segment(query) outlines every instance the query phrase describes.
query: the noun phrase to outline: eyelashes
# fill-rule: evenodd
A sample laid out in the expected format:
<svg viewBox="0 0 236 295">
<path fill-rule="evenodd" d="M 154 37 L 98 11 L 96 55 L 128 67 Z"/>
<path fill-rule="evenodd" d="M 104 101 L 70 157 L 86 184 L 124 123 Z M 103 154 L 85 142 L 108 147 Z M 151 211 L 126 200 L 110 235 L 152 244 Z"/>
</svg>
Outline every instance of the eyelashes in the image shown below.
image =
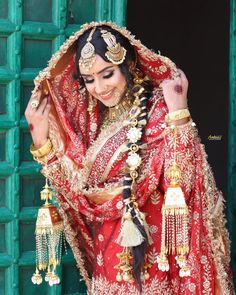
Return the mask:
<svg viewBox="0 0 236 295">
<path fill-rule="evenodd" d="M 84 79 L 84 83 L 87 84 L 93 83 L 94 79 L 88 80 L 89 79 Z"/>
<path fill-rule="evenodd" d="M 114 72 L 115 71 L 111 71 L 111 72 L 103 76 L 103 78 L 107 79 L 113 76 Z"/>
<path fill-rule="evenodd" d="M 103 76 L 103 79 L 108 79 L 112 77 L 114 73 L 114 71 L 111 71 L 111 72 Z M 90 84 L 94 82 L 94 79 L 92 79 L 82 78 L 84 79 L 84 83 L 86 84 Z"/>
</svg>

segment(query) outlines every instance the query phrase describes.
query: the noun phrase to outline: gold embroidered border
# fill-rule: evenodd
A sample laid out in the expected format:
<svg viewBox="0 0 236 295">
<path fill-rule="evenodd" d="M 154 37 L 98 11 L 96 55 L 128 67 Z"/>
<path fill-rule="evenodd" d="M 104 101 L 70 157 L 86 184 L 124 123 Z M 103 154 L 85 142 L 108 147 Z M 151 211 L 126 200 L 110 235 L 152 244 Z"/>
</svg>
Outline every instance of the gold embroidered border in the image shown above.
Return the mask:
<svg viewBox="0 0 236 295">
<path fill-rule="evenodd" d="M 123 151 L 124 147 L 126 147 L 127 143 L 125 143 L 121 145 L 113 154 L 113 156 L 112 156 L 107 164 L 107 165 L 101 178 L 101 180 L 102 182 L 106 180 L 107 176 L 108 176 L 112 166 L 117 159 L 120 153 Z"/>
</svg>

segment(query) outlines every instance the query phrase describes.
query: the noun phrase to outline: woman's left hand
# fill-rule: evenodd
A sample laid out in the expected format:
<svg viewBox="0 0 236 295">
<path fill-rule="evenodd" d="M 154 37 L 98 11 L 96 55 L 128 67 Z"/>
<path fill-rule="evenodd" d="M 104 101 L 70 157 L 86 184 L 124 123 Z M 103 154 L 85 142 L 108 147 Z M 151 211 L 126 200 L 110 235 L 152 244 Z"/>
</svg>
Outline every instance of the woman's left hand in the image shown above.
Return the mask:
<svg viewBox="0 0 236 295">
<path fill-rule="evenodd" d="M 177 77 L 173 79 L 167 79 L 163 81 L 160 85 L 163 91 L 164 98 L 168 108 L 169 112 L 172 112 L 181 109 L 187 108 L 187 99 L 188 81 L 183 71 L 179 70 L 179 77 Z"/>
</svg>

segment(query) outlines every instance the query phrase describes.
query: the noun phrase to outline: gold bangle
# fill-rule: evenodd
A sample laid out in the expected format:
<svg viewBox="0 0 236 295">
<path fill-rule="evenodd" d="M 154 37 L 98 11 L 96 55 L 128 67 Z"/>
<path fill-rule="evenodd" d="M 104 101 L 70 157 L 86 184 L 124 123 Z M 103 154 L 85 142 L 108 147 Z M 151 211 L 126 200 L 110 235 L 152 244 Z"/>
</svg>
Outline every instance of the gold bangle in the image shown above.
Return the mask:
<svg viewBox="0 0 236 295">
<path fill-rule="evenodd" d="M 182 119 L 189 117 L 190 117 L 190 113 L 188 109 L 182 109 L 168 113 L 165 117 L 165 121 L 168 123 L 169 123 Z"/>
<path fill-rule="evenodd" d="M 49 154 L 52 149 L 52 143 L 50 139 L 48 139 L 44 145 L 38 149 L 35 148 L 33 144 L 31 144 L 30 149 L 30 151 L 34 158 L 40 158 L 44 157 Z"/>
<path fill-rule="evenodd" d="M 49 164 L 47 163 L 52 160 L 53 157 L 55 157 L 55 152 L 53 148 L 52 148 L 50 152 L 46 155 L 42 157 L 39 157 L 33 156 L 34 160 L 43 165 Z"/>
</svg>

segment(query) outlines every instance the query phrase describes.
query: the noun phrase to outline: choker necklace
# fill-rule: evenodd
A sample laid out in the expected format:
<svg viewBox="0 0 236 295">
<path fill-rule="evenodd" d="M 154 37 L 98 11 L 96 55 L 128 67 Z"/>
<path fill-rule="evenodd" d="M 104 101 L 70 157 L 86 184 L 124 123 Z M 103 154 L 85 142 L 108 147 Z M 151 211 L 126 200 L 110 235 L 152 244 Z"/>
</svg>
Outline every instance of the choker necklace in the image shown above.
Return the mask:
<svg viewBox="0 0 236 295">
<path fill-rule="evenodd" d="M 113 107 L 109 107 L 108 111 L 107 120 L 111 123 L 117 121 L 117 119 L 121 117 L 125 112 L 130 110 L 133 104 L 131 99 L 126 97 L 119 103 L 115 106 Z"/>
<path fill-rule="evenodd" d="M 122 100 L 116 105 L 113 107 L 109 107 L 106 114 L 103 122 L 101 128 L 103 130 L 110 126 L 112 123 L 116 122 L 120 119 L 123 120 L 123 116 L 124 114 L 129 112 L 133 105 L 133 99 L 127 96 L 129 95 L 127 93 Z"/>
</svg>

